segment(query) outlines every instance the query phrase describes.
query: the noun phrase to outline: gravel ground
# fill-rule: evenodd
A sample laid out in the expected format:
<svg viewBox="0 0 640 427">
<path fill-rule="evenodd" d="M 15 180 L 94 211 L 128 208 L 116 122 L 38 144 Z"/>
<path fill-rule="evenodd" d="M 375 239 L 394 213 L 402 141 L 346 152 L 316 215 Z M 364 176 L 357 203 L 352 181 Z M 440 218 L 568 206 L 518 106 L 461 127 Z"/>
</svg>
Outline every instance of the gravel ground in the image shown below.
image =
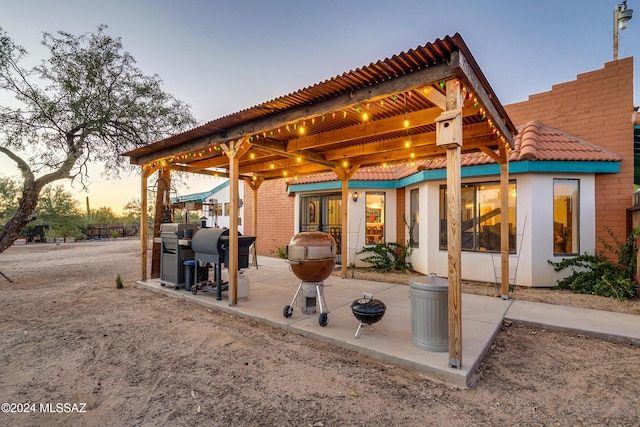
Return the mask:
<svg viewBox="0 0 640 427">
<path fill-rule="evenodd" d="M 640 414 L 639 347 L 505 323 L 479 370 L 479 380 L 471 389 L 459 390 L 429 381 L 416 372 L 391 365 L 317 341 L 133 287 L 139 275 L 139 242 L 130 240 L 57 244 L 37 244 L 10 248 L 0 256 L 0 270 L 15 281 L 10 283 L 0 278 L 0 403 L 9 403 L 0 414 L 0 425 L 15 426 L 123 425 L 294 426 L 361 426 L 626 425 L 638 425 Z M 542 293 L 517 291 L 514 297 L 545 298 Z M 620 304 L 618 311 L 635 312 L 637 305 Z M 115 276 L 123 278 L 125 289 L 116 289 Z"/>
</svg>

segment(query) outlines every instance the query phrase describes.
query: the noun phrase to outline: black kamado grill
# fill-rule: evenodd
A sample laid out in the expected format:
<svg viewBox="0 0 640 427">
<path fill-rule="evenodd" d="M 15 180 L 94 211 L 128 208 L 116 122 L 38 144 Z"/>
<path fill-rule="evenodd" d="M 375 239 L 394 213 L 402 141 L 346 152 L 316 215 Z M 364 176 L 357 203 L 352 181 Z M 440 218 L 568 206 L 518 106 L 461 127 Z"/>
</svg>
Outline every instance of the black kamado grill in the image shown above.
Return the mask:
<svg viewBox="0 0 640 427">
<path fill-rule="evenodd" d="M 191 248 L 194 253 L 194 257 L 197 262 L 201 264 L 213 264 L 215 267 L 215 286 L 207 286 L 207 284 L 196 283 L 191 289 L 192 294 L 197 294 L 198 289 L 208 289 L 216 290 L 216 296 L 217 300 L 222 300 L 222 288 L 221 271 L 223 262 L 228 268 L 230 251 L 229 230 L 225 228 L 203 228 L 194 233 L 191 243 Z M 238 232 L 238 269 L 249 268 L 249 248 L 256 239 L 256 236 L 243 236 Z"/>
<path fill-rule="evenodd" d="M 319 323 L 323 328 L 328 322 L 328 312 L 323 294 L 324 280 L 330 276 L 334 269 L 336 260 L 335 241 L 330 234 L 319 232 L 302 232 L 294 235 L 286 249 L 287 261 L 293 273 L 302 281 L 299 286 L 290 305 L 284 307 L 283 312 L 284 318 L 290 318 L 293 313 L 293 308 L 300 297 L 303 302 L 296 304 L 302 307 L 303 314 L 311 314 L 316 312 L 316 300 L 320 307 Z"/>
</svg>

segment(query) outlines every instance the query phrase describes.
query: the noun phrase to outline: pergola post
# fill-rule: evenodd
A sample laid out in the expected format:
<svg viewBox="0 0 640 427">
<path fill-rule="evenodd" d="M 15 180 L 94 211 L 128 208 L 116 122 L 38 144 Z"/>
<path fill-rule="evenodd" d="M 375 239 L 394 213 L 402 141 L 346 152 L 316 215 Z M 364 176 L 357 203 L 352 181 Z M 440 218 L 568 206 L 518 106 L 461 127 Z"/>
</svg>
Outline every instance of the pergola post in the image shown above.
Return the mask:
<svg viewBox="0 0 640 427">
<path fill-rule="evenodd" d="M 154 173 L 156 169 L 151 167 L 147 168 L 142 168 L 141 179 L 141 201 L 140 205 L 141 209 L 140 220 L 141 269 L 141 280 L 146 281 L 148 277 L 147 264 L 147 259 L 148 255 L 147 251 L 148 241 L 148 231 L 147 194 L 147 181 L 149 176 Z"/>
<path fill-rule="evenodd" d="M 509 210 L 509 169 L 508 154 L 504 146 L 500 146 L 500 152 L 502 161 L 500 163 L 500 174 L 501 196 L 500 200 L 501 210 L 501 225 L 500 229 L 501 235 L 501 298 L 506 301 L 509 297 Z"/>
<path fill-rule="evenodd" d="M 244 138 L 241 138 L 235 141 L 231 141 L 229 145 L 221 144 L 221 147 L 229 159 L 230 204 L 229 223 L 229 248 L 227 248 L 229 261 L 228 270 L 229 282 L 228 286 L 229 298 L 229 305 L 233 306 L 238 304 L 238 291 L 237 287 L 238 277 L 238 216 L 239 206 L 238 199 L 239 159 L 247 151 L 249 143 L 243 146 Z"/>
<path fill-rule="evenodd" d="M 163 214 L 167 206 L 170 205 L 170 188 L 171 172 L 170 168 L 166 167 L 159 170 L 156 188 L 156 196 L 154 212 L 153 238 L 160 237 L 160 227 L 163 220 Z M 161 276 L 161 244 L 153 242 L 152 248 L 151 278 L 157 278 Z"/>
<path fill-rule="evenodd" d="M 252 191 L 253 209 L 252 220 L 253 232 L 254 236 L 257 236 L 258 218 L 258 190 L 260 186 L 264 181 L 264 177 L 257 177 L 255 176 L 251 179 L 245 179 L 245 183 L 250 187 Z M 256 247 L 252 254 L 252 265 L 258 267 L 257 254 L 257 247 Z M 253 243 L 257 246 L 257 241 Z"/>
<path fill-rule="evenodd" d="M 341 254 L 342 258 L 341 267 L 341 277 L 346 279 L 348 272 L 347 252 L 348 250 L 348 239 L 345 237 L 348 236 L 348 181 L 353 176 L 360 166 L 359 163 L 350 167 L 342 167 L 334 168 L 333 170 L 336 175 L 341 181 L 341 235 L 343 236 L 341 240 Z"/>
<path fill-rule="evenodd" d="M 447 233 L 448 255 L 448 319 L 449 341 L 449 366 L 460 369 L 462 364 L 461 267 L 461 150 L 463 137 L 462 132 L 462 100 L 460 84 L 457 80 L 447 80 L 446 85 L 446 109 L 436 121 L 436 145 L 446 148 L 447 194 Z"/>
</svg>

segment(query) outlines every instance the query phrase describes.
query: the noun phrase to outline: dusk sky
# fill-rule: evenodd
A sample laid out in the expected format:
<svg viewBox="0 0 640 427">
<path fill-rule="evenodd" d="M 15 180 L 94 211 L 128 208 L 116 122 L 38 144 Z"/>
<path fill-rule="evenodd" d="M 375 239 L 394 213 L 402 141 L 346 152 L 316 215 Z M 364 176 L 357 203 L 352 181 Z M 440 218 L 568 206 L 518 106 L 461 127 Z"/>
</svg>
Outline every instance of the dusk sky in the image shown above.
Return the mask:
<svg viewBox="0 0 640 427">
<path fill-rule="evenodd" d="M 550 90 L 552 85 L 575 79 L 578 74 L 598 69 L 613 58 L 613 11 L 619 0 L 551 1 L 512 1 L 443 0 L 346 2 L 333 0 L 317 1 L 170 0 L 108 1 L 76 0 L 0 0 L 0 25 L 16 43 L 25 47 L 30 54 L 29 60 L 33 65 L 46 57 L 40 43 L 43 33 L 61 30 L 75 34 L 94 32 L 99 24 L 107 24 L 109 34 L 121 37 L 125 49 L 137 59 L 139 67 L 147 74 L 158 74 L 164 83 L 164 90 L 190 105 L 198 121 L 202 123 L 231 114 L 448 35 L 460 33 L 502 103 L 508 104 L 525 100 L 532 94 Z M 90 197 L 92 207 L 109 206 L 118 213 L 127 201 L 139 197 L 140 180 L 137 175 L 121 180 L 106 180 L 97 166 L 92 172 L 89 194 L 72 188 L 83 207 L 85 196 Z M 628 0 L 628 7 L 637 11 L 626 30 L 620 32 L 619 58 L 640 56 L 640 0 Z M 188 180 L 189 187 L 180 189 L 183 194 L 211 189 L 222 182 L 214 177 Z M 17 170 L 11 162 L 0 156 L 0 176 L 17 175 Z M 636 106 L 640 105 L 639 74 L 636 68 L 634 98 Z M 0 104 L 8 101 L 0 93 Z"/>
</svg>

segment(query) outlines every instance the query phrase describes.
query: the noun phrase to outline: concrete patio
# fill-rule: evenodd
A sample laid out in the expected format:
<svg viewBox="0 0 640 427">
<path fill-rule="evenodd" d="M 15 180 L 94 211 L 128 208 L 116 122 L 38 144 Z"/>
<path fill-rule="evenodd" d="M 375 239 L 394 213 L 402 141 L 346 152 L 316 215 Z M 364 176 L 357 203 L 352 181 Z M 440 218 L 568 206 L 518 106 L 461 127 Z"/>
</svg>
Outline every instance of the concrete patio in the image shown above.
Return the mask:
<svg viewBox="0 0 640 427">
<path fill-rule="evenodd" d="M 326 327 L 319 326 L 318 314 L 304 315 L 298 307 L 290 318 L 283 317 L 283 308 L 290 304 L 300 282 L 282 259 L 259 256 L 259 268 L 246 269 L 244 274 L 250 279 L 249 296 L 234 306 L 228 304 L 228 292 L 224 292 L 219 302 L 214 291 L 198 291 L 197 295 L 161 285 L 158 278 L 138 283 L 139 287 L 261 322 L 268 325 L 323 341 L 376 358 L 382 361 L 418 371 L 433 380 L 442 382 L 464 389 L 473 383 L 476 369 L 491 345 L 504 319 L 545 329 L 586 335 L 607 340 L 640 345 L 640 315 L 619 313 L 515 300 L 511 300 L 468 294 L 462 294 L 462 368 L 458 369 L 448 368 L 448 352 L 432 352 L 416 347 L 412 342 L 411 319 L 411 302 L 408 285 L 329 277 L 325 282 L 324 296 L 328 307 L 328 323 Z M 371 293 L 386 304 L 387 310 L 381 321 L 369 327 L 356 339 L 355 335 L 359 322 L 351 312 L 351 302 L 362 297 L 364 292 Z M 226 269 L 222 275 L 226 281 Z"/>
<path fill-rule="evenodd" d="M 432 352 L 416 347 L 412 342 L 411 319 L 411 302 L 408 285 L 339 278 L 331 275 L 325 282 L 324 295 L 328 308 L 328 326 L 320 327 L 317 314 L 306 315 L 297 307 L 290 319 L 283 316 L 284 307 L 290 304 L 300 282 L 282 259 L 259 257 L 258 268 L 246 269 L 244 275 L 250 279 L 250 295 L 233 307 L 228 304 L 228 292 L 223 292 L 221 301 L 216 300 L 216 292 L 199 290 L 196 296 L 182 289 L 176 290 L 170 286 L 162 286 L 158 278 L 138 283 L 139 287 L 252 319 L 295 333 L 330 342 L 338 346 L 364 354 L 386 362 L 419 371 L 429 378 L 462 388 L 468 387 L 472 383 L 474 373 L 492 342 L 511 303 L 498 298 L 464 294 L 462 300 L 462 369 L 448 368 L 449 352 Z M 387 310 L 381 321 L 365 328 L 358 338 L 354 337 L 359 324 L 351 310 L 351 302 L 362 297 L 364 292 L 371 293 L 386 304 Z M 226 269 L 222 278 L 226 280 Z"/>
</svg>

